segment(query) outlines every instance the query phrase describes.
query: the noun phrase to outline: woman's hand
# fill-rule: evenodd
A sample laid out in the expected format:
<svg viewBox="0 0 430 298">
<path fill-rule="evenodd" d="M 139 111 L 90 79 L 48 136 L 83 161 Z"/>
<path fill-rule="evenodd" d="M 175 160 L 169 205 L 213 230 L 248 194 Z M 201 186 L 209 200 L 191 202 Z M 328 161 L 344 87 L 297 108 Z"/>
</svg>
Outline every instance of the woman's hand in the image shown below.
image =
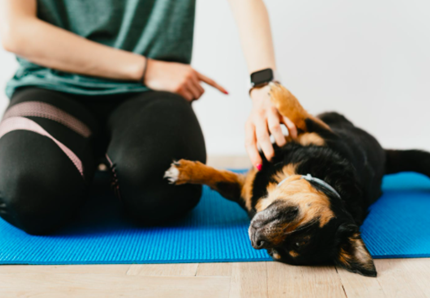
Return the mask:
<svg viewBox="0 0 430 298">
<path fill-rule="evenodd" d="M 201 85 L 201 82 L 204 82 L 225 94 L 229 93 L 221 86 L 211 79 L 194 70 L 190 65 L 180 63 L 159 61 L 160 60 L 147 59 L 147 64 L 148 63 L 143 83 L 150 88 L 154 90 L 167 91 L 179 94 L 189 101 L 192 101 L 200 98 L 205 91 Z"/>
<path fill-rule="evenodd" d="M 297 137 L 297 129 L 290 119 L 281 115 L 271 101 L 269 93 L 269 86 L 265 86 L 265 87 L 253 89 L 250 94 L 253 102 L 253 108 L 245 126 L 245 146 L 252 163 L 258 170 L 261 170 L 262 160 L 259 153 L 257 144 L 260 146 L 266 158 L 270 161 L 274 155 L 274 150 L 270 139 L 270 135 L 274 136 L 275 141 L 278 146 L 282 146 L 286 144 L 285 136 L 282 134 L 281 124 L 284 124 L 293 138 Z"/>
</svg>

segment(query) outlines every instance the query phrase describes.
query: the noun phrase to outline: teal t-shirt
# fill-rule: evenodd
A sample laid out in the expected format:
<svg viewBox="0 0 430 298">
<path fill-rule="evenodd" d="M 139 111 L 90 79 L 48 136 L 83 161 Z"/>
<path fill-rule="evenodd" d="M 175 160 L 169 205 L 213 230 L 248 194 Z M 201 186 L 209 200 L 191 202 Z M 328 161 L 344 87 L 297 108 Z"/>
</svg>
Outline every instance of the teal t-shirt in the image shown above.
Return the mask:
<svg viewBox="0 0 430 298">
<path fill-rule="evenodd" d="M 37 14 L 38 18 L 61 28 L 65 29 L 90 40 L 116 48 L 140 54 L 150 58 L 167 61 L 172 61 L 190 64 L 191 60 L 195 9 L 195 0 L 37 0 Z M 17 57 L 19 67 L 14 76 L 8 83 L 6 89 L 6 93 L 9 98 L 18 87 L 33 86 L 77 94 L 96 95 L 144 91 L 149 89 L 136 82 L 113 80 L 68 73 L 36 65 L 22 58 Z"/>
</svg>

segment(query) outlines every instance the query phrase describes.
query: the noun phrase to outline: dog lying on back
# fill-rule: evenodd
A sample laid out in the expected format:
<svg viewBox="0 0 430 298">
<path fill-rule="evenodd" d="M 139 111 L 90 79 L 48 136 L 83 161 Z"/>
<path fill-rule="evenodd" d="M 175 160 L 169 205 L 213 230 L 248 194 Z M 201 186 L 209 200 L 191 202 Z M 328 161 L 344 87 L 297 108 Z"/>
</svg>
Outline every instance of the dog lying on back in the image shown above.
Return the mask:
<svg viewBox="0 0 430 298">
<path fill-rule="evenodd" d="M 275 157 L 269 163 L 262 153 L 263 162 L 261 171 L 251 170 L 244 175 L 222 170 L 217 170 L 201 163 L 185 160 L 175 161 L 165 175 L 170 182 L 178 185 L 187 183 L 208 185 L 227 199 L 237 202 L 250 216 L 249 236 L 253 247 L 257 249 L 265 249 L 275 260 L 290 264 L 305 265 L 333 263 L 350 271 L 373 277 L 377 275 L 373 260 L 361 238 L 359 229 L 367 214 L 368 207 L 381 196 L 381 184 L 383 175 L 403 171 L 416 171 L 430 176 L 430 153 L 417 150 L 384 150 L 373 136 L 356 127 L 342 115 L 332 112 L 314 117 L 306 112 L 295 97 L 280 84 L 270 83 L 270 98 L 281 114 L 289 118 L 296 126 L 299 132 L 297 139 L 287 138 L 287 144 L 280 148 L 275 145 Z"/>
</svg>

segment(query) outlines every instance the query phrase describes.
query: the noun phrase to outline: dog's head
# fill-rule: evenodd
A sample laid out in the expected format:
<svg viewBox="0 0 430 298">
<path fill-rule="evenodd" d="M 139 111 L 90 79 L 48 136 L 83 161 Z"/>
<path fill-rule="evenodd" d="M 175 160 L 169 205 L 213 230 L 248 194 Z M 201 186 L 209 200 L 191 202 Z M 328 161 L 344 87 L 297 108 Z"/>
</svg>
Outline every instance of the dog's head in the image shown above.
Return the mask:
<svg viewBox="0 0 430 298">
<path fill-rule="evenodd" d="M 249 229 L 249 236 L 253 247 L 257 249 L 266 249 L 275 260 L 289 264 L 308 265 L 332 262 L 351 271 L 367 276 L 376 276 L 376 270 L 372 258 L 359 234 L 359 228 L 354 222 L 351 217 L 343 207 L 342 201 L 329 190 L 325 190 L 314 183 L 303 179 L 301 175 L 290 175 L 282 184 L 270 183 L 267 188 L 267 196 L 258 200 L 255 206 L 256 213 L 251 222 Z"/>
</svg>

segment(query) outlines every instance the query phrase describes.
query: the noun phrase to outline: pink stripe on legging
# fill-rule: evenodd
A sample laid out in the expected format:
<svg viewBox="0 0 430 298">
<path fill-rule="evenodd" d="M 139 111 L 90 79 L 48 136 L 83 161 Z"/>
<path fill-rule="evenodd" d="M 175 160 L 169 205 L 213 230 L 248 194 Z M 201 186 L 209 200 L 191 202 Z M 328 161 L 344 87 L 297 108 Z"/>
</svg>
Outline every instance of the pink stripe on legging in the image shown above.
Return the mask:
<svg viewBox="0 0 430 298">
<path fill-rule="evenodd" d="M 0 139 L 4 135 L 12 131 L 19 130 L 25 130 L 34 132 L 47 137 L 56 143 L 59 147 L 69 158 L 77 168 L 82 177 L 84 176 L 83 171 L 83 166 L 81 160 L 67 147 L 62 143 L 57 140 L 39 125 L 35 122 L 27 118 L 21 117 L 12 117 L 4 120 L 0 124 Z"/>
<path fill-rule="evenodd" d="M 23 102 L 15 105 L 8 109 L 4 114 L 3 119 L 20 116 L 29 116 L 46 118 L 60 123 L 64 125 L 86 138 L 88 138 L 91 134 L 90 130 L 83 122 L 58 108 L 52 105 L 46 103 L 40 102 L 33 101 L 29 102 Z"/>
</svg>

